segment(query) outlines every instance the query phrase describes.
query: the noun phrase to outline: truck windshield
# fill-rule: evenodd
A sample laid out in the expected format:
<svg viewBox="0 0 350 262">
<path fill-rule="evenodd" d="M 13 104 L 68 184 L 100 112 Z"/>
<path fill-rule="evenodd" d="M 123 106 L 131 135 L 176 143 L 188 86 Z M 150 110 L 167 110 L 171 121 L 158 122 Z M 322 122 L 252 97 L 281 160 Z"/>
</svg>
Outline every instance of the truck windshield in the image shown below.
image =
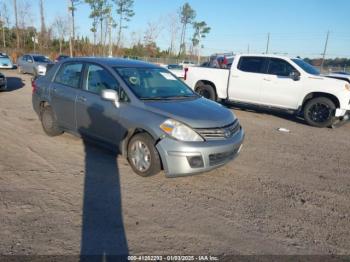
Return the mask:
<svg viewBox="0 0 350 262">
<path fill-rule="evenodd" d="M 300 67 L 306 72 L 313 75 L 320 75 L 320 71 L 316 69 L 316 68 L 302 60 L 303 59 L 293 59 L 291 60 L 295 63 Z"/>
<path fill-rule="evenodd" d="M 164 100 L 179 99 L 191 97 L 198 97 L 195 93 L 182 82 L 175 77 L 168 71 L 164 69 L 158 68 L 115 68 L 116 71 L 123 79 L 137 97 L 142 100 Z"/>
</svg>

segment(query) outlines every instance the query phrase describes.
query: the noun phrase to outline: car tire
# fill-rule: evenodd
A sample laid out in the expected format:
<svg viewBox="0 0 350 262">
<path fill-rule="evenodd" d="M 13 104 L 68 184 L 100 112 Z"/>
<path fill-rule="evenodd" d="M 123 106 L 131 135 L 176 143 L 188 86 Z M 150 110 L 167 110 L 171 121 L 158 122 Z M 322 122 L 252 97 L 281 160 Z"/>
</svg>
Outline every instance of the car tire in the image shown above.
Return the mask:
<svg viewBox="0 0 350 262">
<path fill-rule="evenodd" d="M 196 92 L 203 97 L 211 100 L 216 101 L 217 98 L 215 90 L 213 86 L 206 84 L 201 84 L 203 85 L 199 85 L 196 89 Z"/>
<path fill-rule="evenodd" d="M 63 132 L 59 127 L 54 113 L 51 107 L 52 106 L 46 106 L 42 109 L 41 114 L 41 121 L 44 132 L 49 136 L 57 136 L 62 134 Z"/>
<path fill-rule="evenodd" d="M 336 107 L 334 103 L 331 99 L 324 97 L 318 97 L 310 100 L 305 104 L 303 112 L 305 121 L 310 125 L 312 126 L 321 128 L 333 126 L 332 125 L 336 119 L 335 114 Z"/>
<path fill-rule="evenodd" d="M 127 154 L 128 160 L 134 172 L 140 176 L 145 177 L 158 174 L 161 170 L 161 163 L 160 158 L 158 152 L 155 147 L 155 142 L 153 138 L 149 134 L 145 133 L 139 133 L 132 137 L 129 142 Z"/>
</svg>

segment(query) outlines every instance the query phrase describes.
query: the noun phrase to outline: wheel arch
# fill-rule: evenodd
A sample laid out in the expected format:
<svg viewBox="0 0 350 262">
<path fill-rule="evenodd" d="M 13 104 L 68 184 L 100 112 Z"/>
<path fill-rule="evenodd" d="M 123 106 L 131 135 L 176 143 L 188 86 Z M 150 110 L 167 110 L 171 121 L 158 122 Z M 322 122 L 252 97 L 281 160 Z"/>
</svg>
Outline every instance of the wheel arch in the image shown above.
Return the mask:
<svg viewBox="0 0 350 262">
<path fill-rule="evenodd" d="M 329 93 L 321 92 L 312 92 L 308 94 L 304 97 L 301 107 L 301 110 L 303 110 L 307 102 L 314 98 L 321 97 L 325 97 L 329 99 L 335 104 L 336 108 L 339 108 L 340 106 L 340 102 L 338 98 L 336 96 Z"/>
<path fill-rule="evenodd" d="M 127 159 L 128 157 L 128 147 L 131 139 L 136 135 L 141 133 L 145 133 L 152 137 L 155 142 L 154 146 L 159 155 L 161 167 L 162 171 L 164 169 L 163 164 L 163 160 L 156 146 L 160 140 L 161 139 L 154 134 L 152 135 L 153 132 L 151 132 L 143 128 L 131 128 L 133 129 L 129 129 L 126 134 L 119 147 L 119 151 L 124 158 Z"/>
<path fill-rule="evenodd" d="M 215 84 L 213 82 L 206 80 L 199 80 L 195 85 L 194 91 L 195 89 L 196 93 L 198 88 L 199 87 L 203 85 L 209 85 L 213 87 L 216 94 L 217 94 L 217 92 Z"/>
<path fill-rule="evenodd" d="M 132 137 L 140 133 L 146 133 L 151 136 L 154 140 L 156 145 L 160 139 L 153 134 L 152 133 L 154 132 L 151 132 L 143 128 L 132 128 L 127 131 L 123 139 L 119 149 L 122 155 L 122 156 L 127 157 L 127 151 L 129 143 Z"/>
</svg>

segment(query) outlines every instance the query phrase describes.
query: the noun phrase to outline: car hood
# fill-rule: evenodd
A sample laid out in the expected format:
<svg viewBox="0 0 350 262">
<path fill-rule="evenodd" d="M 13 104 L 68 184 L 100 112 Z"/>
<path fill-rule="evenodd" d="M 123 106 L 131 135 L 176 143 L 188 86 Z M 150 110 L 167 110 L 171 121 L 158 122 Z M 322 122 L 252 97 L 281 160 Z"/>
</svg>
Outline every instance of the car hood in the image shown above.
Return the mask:
<svg viewBox="0 0 350 262">
<path fill-rule="evenodd" d="M 12 63 L 10 59 L 8 58 L 0 58 L 0 64 L 6 64 L 11 65 Z"/>
<path fill-rule="evenodd" d="M 231 124 L 236 118 L 232 112 L 226 108 L 221 105 L 217 103 L 204 98 L 198 98 L 194 99 L 183 100 L 161 101 L 148 101 L 144 103 L 146 109 L 169 118 L 182 122 L 193 128 L 209 128 L 222 127 Z"/>
</svg>

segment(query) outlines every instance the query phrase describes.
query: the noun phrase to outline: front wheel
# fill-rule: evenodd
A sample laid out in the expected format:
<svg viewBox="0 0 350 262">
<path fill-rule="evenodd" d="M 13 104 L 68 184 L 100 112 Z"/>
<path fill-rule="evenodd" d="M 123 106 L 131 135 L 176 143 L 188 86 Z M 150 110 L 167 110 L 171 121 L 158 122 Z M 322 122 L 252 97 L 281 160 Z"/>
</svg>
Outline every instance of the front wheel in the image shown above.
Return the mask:
<svg viewBox="0 0 350 262">
<path fill-rule="evenodd" d="M 324 127 L 328 127 L 332 125 L 335 119 L 335 113 L 336 107 L 333 101 L 328 98 L 324 97 L 317 97 L 307 102 L 304 108 L 304 118 L 309 125 L 322 128 Z"/>
<path fill-rule="evenodd" d="M 154 145 L 154 141 L 151 136 L 145 133 L 140 133 L 133 136 L 129 142 L 127 156 L 128 154 L 128 160 L 134 172 L 141 176 L 145 177 L 149 176 L 154 175 L 160 172 L 161 168 L 161 163 L 159 155 Z"/>
<path fill-rule="evenodd" d="M 210 85 L 204 84 L 202 85 L 201 85 L 196 88 L 196 92 L 203 97 L 211 100 L 216 101 L 216 93 L 214 87 Z"/>
</svg>

